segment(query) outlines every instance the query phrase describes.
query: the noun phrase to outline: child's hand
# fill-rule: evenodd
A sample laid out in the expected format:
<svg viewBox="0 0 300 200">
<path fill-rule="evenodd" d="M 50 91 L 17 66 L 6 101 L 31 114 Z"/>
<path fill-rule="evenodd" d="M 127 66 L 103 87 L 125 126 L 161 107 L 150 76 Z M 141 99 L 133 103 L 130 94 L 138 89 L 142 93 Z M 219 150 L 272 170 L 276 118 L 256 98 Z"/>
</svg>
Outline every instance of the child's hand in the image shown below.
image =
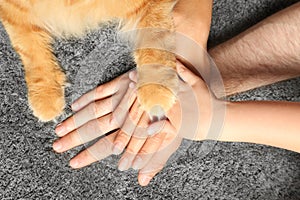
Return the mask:
<svg viewBox="0 0 300 200">
<path fill-rule="evenodd" d="M 178 100 L 173 108 L 167 114 L 167 119 L 152 124 L 148 128 L 149 120 L 137 107 L 132 113 L 141 113 L 137 115 L 135 114 L 130 118 L 135 120 L 136 116 L 143 116 L 138 123 L 134 121 L 134 126 L 130 125 L 133 120 L 129 120 L 130 123 L 126 124 L 114 138 L 115 147 L 113 152 L 117 154 L 126 149 L 120 160 L 119 167 L 120 170 L 126 170 L 130 168 L 139 169 L 139 174 L 138 179 L 141 185 L 147 185 L 152 178 L 160 171 L 166 163 L 168 159 L 178 148 L 183 138 L 195 140 L 216 139 L 214 135 L 208 134 L 210 129 L 213 110 L 213 105 L 222 105 L 222 103 L 215 99 L 213 95 L 209 91 L 206 85 L 202 79 L 194 74 L 180 63 L 178 63 L 177 71 L 182 80 L 180 83 L 180 89 L 178 95 Z M 136 72 L 131 72 L 130 77 L 132 81 L 136 82 Z M 127 127 L 135 127 L 135 129 L 125 128 Z M 151 135 L 148 138 L 147 133 Z"/>
</svg>

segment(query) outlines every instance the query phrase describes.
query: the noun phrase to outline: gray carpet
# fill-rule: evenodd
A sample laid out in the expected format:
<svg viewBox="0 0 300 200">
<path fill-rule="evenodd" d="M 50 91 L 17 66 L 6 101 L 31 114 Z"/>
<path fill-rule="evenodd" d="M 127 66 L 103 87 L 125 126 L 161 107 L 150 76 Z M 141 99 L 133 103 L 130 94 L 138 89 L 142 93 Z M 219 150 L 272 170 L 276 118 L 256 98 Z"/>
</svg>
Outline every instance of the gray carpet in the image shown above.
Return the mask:
<svg viewBox="0 0 300 200">
<path fill-rule="evenodd" d="M 0 26 L 0 160 L 0 199 L 231 199 L 268 199 L 272 200 L 279 199 L 295 200 L 300 198 L 300 155 L 289 151 L 262 145 L 239 143 L 216 143 L 213 150 L 209 154 L 204 156 L 202 148 L 207 142 L 186 142 L 161 173 L 156 176 L 149 186 L 143 188 L 138 185 L 136 177 L 136 171 L 119 172 L 114 164 L 117 158 L 113 157 L 80 170 L 73 170 L 68 167 L 68 160 L 83 148 L 81 147 L 61 155 L 54 153 L 51 147 L 52 143 L 56 138 L 54 132 L 55 123 L 40 123 L 32 115 L 27 105 L 24 75 L 20 61 L 18 57 L 10 46 L 5 30 Z M 108 81 L 130 69 L 134 65 L 129 57 L 128 48 L 118 40 L 115 34 L 113 25 L 108 25 L 80 40 L 56 41 L 55 46 L 55 53 L 63 67 L 68 73 L 68 78 L 71 85 L 66 92 L 68 104 L 78 96 L 98 84 Z M 296 0 L 217 0 L 214 4 L 214 14 L 209 46 L 213 46 L 234 36 L 269 15 L 298 1 Z M 258 89 L 234 96 L 232 100 L 283 100 L 300 101 L 300 79 L 294 79 Z M 88 72 L 93 76 L 88 79 L 81 80 Z M 71 114 L 70 110 L 66 108 L 66 113 L 61 120 Z"/>
</svg>

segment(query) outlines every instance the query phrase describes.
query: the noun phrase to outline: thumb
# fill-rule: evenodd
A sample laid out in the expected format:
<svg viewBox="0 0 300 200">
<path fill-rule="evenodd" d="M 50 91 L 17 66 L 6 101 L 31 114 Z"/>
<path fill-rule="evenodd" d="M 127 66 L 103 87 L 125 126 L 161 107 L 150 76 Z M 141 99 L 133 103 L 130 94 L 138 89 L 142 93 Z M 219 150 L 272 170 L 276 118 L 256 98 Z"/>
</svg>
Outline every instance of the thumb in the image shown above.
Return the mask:
<svg viewBox="0 0 300 200">
<path fill-rule="evenodd" d="M 198 82 L 200 78 L 184 66 L 181 62 L 177 62 L 177 66 L 176 67 L 178 74 L 182 80 L 188 84 L 188 85 L 193 86 Z"/>
</svg>

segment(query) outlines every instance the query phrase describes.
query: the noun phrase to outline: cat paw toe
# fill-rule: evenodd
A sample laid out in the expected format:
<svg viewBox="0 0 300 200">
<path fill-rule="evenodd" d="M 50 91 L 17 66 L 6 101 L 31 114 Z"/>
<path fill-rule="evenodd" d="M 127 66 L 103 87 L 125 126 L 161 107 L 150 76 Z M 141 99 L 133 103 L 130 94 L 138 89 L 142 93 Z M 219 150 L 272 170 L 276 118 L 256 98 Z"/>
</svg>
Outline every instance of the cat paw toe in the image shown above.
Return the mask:
<svg viewBox="0 0 300 200">
<path fill-rule="evenodd" d="M 163 120 L 165 117 L 165 115 L 168 111 L 174 104 L 176 100 L 176 96 L 169 89 L 164 86 L 157 84 L 149 84 L 139 88 L 138 93 L 138 99 L 143 109 L 148 113 L 151 120 L 152 121 Z"/>
<path fill-rule="evenodd" d="M 65 106 L 64 93 L 62 88 L 47 88 L 46 90 L 42 89 L 34 91 L 29 92 L 29 104 L 33 111 L 33 115 L 37 117 L 41 121 L 45 122 L 53 120 L 57 117 L 62 113 Z"/>
</svg>

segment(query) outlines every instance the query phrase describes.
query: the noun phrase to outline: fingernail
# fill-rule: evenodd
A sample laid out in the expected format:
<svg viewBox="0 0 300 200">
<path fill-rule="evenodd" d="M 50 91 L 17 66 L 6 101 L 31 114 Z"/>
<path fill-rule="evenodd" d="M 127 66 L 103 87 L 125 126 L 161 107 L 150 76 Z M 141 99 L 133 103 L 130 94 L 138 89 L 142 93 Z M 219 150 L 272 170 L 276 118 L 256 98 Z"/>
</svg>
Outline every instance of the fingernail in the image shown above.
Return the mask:
<svg viewBox="0 0 300 200">
<path fill-rule="evenodd" d="M 150 183 L 151 178 L 148 176 L 142 176 L 141 179 L 141 185 L 145 186 L 148 185 L 149 181 Z"/>
<path fill-rule="evenodd" d="M 128 169 L 129 160 L 127 158 L 123 158 L 125 159 L 122 159 L 118 167 L 118 168 L 120 171 L 124 171 Z"/>
<path fill-rule="evenodd" d="M 56 141 L 55 143 L 54 141 L 53 148 L 55 151 L 58 151 L 62 149 L 62 143 L 60 141 Z"/>
<path fill-rule="evenodd" d="M 79 104 L 76 102 L 74 102 L 71 106 L 71 107 L 73 111 L 77 111 L 79 108 Z"/>
<path fill-rule="evenodd" d="M 114 155 L 118 155 L 122 153 L 123 149 L 123 147 L 122 143 L 118 142 L 116 143 L 115 143 L 112 151 Z"/>
<path fill-rule="evenodd" d="M 58 124 L 55 130 L 56 134 L 59 136 L 63 134 L 63 133 L 66 129 L 64 125 L 60 124 Z"/>
<path fill-rule="evenodd" d="M 133 89 L 135 88 L 135 83 L 131 82 L 129 85 L 130 88 Z"/>
<path fill-rule="evenodd" d="M 73 168 L 77 168 L 79 166 L 79 162 L 76 160 L 71 160 L 70 162 L 70 166 Z"/>
<path fill-rule="evenodd" d="M 133 169 L 136 170 L 140 169 L 142 164 L 143 164 L 143 161 L 141 157 L 137 156 L 132 166 Z"/>
</svg>

